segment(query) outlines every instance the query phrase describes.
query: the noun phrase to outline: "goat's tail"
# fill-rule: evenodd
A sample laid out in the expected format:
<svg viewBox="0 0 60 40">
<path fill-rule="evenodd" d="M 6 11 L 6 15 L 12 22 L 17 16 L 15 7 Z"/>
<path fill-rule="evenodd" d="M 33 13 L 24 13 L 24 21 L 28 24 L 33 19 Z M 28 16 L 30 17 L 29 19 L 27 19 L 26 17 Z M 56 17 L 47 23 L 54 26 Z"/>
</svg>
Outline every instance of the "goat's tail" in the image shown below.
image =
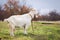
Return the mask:
<svg viewBox="0 0 60 40">
<path fill-rule="evenodd" d="M 8 22 L 8 19 L 4 19 L 4 22 Z"/>
</svg>

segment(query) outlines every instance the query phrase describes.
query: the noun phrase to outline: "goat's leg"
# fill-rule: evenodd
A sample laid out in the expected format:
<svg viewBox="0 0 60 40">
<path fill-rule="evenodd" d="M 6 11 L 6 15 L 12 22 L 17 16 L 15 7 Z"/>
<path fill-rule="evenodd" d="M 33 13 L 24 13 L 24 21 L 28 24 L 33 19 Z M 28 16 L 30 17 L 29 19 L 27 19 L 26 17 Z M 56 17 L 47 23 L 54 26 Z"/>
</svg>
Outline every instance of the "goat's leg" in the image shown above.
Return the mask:
<svg viewBox="0 0 60 40">
<path fill-rule="evenodd" d="M 24 27 L 24 34 L 27 34 L 27 29 L 28 28 Z"/>
<path fill-rule="evenodd" d="M 27 32 L 28 26 L 29 25 L 25 25 L 24 28 L 24 34 L 29 34 Z"/>
<path fill-rule="evenodd" d="M 10 36 L 14 36 L 15 26 L 11 24 L 9 24 L 10 30 Z"/>
</svg>

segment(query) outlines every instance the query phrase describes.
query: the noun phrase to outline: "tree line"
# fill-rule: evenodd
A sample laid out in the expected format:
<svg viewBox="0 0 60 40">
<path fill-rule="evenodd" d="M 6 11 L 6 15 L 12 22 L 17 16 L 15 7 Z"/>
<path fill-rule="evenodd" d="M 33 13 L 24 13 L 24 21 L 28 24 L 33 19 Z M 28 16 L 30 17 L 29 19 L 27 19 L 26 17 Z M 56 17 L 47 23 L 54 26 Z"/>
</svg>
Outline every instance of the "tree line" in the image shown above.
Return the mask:
<svg viewBox="0 0 60 40">
<path fill-rule="evenodd" d="M 58 12 L 54 10 L 50 12 L 49 11 L 48 15 L 42 15 L 37 18 L 37 20 L 44 21 L 60 21 L 60 13 L 58 13 Z"/>
<path fill-rule="evenodd" d="M 19 3 L 19 1 L 13 0 L 8 0 L 7 3 L 5 3 L 2 7 L 0 4 L 0 20 L 4 20 L 6 18 L 10 17 L 12 15 L 21 15 L 29 12 L 30 9 L 31 8 L 25 5 L 21 6 Z M 37 18 L 32 19 L 36 21 L 38 20 L 43 21 L 41 20 L 46 21 L 56 21 L 60 20 L 60 13 L 59 13 L 56 11 L 52 11 L 47 14 L 49 15 L 41 15 Z M 3 8 L 3 9 L 2 10 L 2 8 Z"/>
</svg>

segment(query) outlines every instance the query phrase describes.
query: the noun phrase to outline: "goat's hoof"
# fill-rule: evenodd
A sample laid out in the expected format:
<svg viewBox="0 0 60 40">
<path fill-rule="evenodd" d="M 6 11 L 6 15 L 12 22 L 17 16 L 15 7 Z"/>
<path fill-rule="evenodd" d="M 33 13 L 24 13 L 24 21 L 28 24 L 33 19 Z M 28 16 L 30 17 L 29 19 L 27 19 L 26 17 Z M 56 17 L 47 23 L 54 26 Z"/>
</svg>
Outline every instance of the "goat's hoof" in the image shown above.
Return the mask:
<svg viewBox="0 0 60 40">
<path fill-rule="evenodd" d="M 14 35 L 9 35 L 12 36 L 14 37 Z"/>
<path fill-rule="evenodd" d="M 24 33 L 26 35 L 29 33 Z"/>
</svg>

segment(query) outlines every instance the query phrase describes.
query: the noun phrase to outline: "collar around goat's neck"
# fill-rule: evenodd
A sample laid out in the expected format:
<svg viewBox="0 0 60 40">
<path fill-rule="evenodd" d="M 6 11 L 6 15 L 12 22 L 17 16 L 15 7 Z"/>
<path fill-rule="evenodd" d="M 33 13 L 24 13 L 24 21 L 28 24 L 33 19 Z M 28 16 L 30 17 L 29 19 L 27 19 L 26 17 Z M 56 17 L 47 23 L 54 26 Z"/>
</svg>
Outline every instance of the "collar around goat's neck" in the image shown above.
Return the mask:
<svg viewBox="0 0 60 40">
<path fill-rule="evenodd" d="M 33 18 L 31 14 L 28 15 L 32 18 Z"/>
<path fill-rule="evenodd" d="M 33 18 L 34 18 L 34 14 L 31 14 L 34 12 L 32 11 L 30 12 L 29 13 L 30 17 Z M 33 15 L 33 16 L 32 17 L 32 15 Z"/>
</svg>

